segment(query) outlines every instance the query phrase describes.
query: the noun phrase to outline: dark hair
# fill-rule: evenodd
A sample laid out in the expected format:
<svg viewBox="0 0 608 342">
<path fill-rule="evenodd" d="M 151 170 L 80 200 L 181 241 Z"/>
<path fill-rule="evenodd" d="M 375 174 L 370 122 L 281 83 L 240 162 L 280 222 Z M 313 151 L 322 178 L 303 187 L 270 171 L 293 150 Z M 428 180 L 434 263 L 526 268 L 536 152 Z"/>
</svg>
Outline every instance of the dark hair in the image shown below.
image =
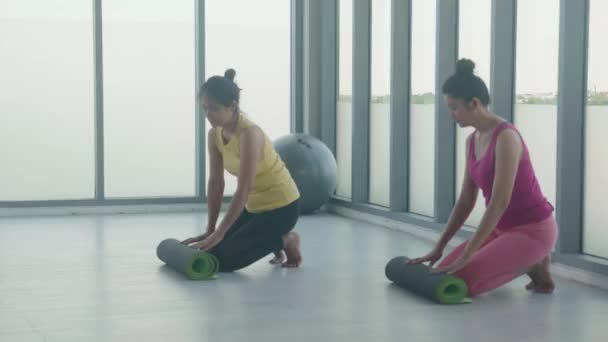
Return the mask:
<svg viewBox="0 0 608 342">
<path fill-rule="evenodd" d="M 204 94 L 212 98 L 224 106 L 230 106 L 234 103 L 238 104 L 240 99 L 240 92 L 241 90 L 234 81 L 236 73 L 235 69 L 227 69 L 224 74 L 224 76 L 212 76 L 205 82 L 201 88 L 200 95 Z"/>
<path fill-rule="evenodd" d="M 445 82 L 442 87 L 443 94 L 462 99 L 468 102 L 477 97 L 483 105 L 486 106 L 490 103 L 490 98 L 488 89 L 483 80 L 474 74 L 475 63 L 469 59 L 459 59 L 456 65 L 456 72 L 449 78 Z"/>
</svg>

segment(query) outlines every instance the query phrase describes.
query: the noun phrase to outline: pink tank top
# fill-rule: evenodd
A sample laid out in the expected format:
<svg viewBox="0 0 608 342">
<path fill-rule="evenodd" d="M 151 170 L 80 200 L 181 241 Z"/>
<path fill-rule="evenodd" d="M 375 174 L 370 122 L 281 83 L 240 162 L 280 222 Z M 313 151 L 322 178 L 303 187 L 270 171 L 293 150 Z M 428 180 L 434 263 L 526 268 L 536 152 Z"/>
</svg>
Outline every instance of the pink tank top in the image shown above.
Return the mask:
<svg viewBox="0 0 608 342">
<path fill-rule="evenodd" d="M 475 143 L 474 132 L 471 136 L 469 150 L 468 164 L 470 175 L 475 184 L 481 189 L 485 198 L 486 206 L 490 203 L 495 172 L 495 149 L 498 135 L 505 129 L 514 129 L 520 137 L 523 149 L 517 172 L 510 203 L 496 227 L 500 229 L 510 228 L 516 226 L 540 222 L 551 215 L 554 208 L 544 196 L 538 183 L 530 158 L 528 148 L 515 127 L 505 121 L 495 129 L 489 146 L 485 153 L 478 161 L 475 157 Z"/>
</svg>

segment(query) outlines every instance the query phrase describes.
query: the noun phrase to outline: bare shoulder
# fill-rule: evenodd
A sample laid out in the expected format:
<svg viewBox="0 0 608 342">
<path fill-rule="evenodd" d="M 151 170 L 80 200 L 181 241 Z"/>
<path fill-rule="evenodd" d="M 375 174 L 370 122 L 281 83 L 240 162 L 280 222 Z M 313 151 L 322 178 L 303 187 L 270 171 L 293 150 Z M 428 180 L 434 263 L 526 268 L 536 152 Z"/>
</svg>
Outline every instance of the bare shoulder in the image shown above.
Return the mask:
<svg viewBox="0 0 608 342">
<path fill-rule="evenodd" d="M 214 127 L 210 129 L 207 134 L 208 140 L 211 141 L 216 138 L 218 129 L 216 128 L 218 127 Z"/>
<path fill-rule="evenodd" d="M 242 129 L 241 134 L 242 137 L 248 136 L 249 137 L 253 137 L 262 136 L 262 138 L 264 134 L 262 130 L 259 126 L 255 125 L 251 125 Z"/>
<path fill-rule="evenodd" d="M 496 149 L 499 151 L 507 151 L 513 153 L 520 153 L 523 147 L 522 144 L 522 138 L 516 130 L 512 129 L 504 129 L 498 134 L 496 144 Z"/>
<path fill-rule="evenodd" d="M 497 143 L 508 144 L 521 145 L 521 140 L 522 140 L 519 134 L 515 129 L 507 128 L 508 129 L 504 129 L 498 134 L 497 139 Z"/>
<path fill-rule="evenodd" d="M 253 125 L 242 129 L 240 136 L 241 141 L 246 141 L 252 143 L 259 143 L 263 142 L 264 138 L 264 134 L 260 127 L 256 125 Z"/>
</svg>

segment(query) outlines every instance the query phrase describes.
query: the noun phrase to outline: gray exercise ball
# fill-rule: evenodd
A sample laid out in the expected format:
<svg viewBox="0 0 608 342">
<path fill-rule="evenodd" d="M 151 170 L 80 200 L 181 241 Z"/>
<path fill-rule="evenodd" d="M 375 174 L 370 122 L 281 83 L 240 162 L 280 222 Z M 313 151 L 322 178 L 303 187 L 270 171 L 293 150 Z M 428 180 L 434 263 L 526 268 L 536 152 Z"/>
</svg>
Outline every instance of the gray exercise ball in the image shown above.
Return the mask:
<svg viewBox="0 0 608 342">
<path fill-rule="evenodd" d="M 305 134 L 298 133 L 280 137 L 274 141 L 274 146 L 290 173 L 296 184 L 301 195 L 300 200 L 301 213 L 306 214 L 311 213 L 325 204 L 334 193 L 337 182 L 337 164 L 332 152 L 325 144 L 315 137 Z"/>
</svg>

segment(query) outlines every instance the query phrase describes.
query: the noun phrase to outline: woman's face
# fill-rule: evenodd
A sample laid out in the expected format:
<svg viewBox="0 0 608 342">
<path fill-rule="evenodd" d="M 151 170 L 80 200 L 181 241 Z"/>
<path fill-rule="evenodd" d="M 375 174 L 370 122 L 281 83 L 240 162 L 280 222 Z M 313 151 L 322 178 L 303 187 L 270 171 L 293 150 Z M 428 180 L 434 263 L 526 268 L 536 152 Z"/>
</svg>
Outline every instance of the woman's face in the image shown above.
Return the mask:
<svg viewBox="0 0 608 342">
<path fill-rule="evenodd" d="M 449 95 L 445 95 L 444 99 L 450 111 L 451 116 L 454 121 L 461 127 L 465 127 L 472 126 L 476 116 L 475 114 L 481 105 L 480 101 L 476 98 L 474 98 L 467 103 L 464 99 L 453 97 Z"/>
<path fill-rule="evenodd" d="M 213 127 L 219 126 L 223 126 L 230 122 L 235 110 L 235 103 L 230 106 L 226 106 L 218 102 L 212 97 L 208 96 L 205 93 L 202 98 L 202 102 L 203 110 L 207 119 Z"/>
</svg>

